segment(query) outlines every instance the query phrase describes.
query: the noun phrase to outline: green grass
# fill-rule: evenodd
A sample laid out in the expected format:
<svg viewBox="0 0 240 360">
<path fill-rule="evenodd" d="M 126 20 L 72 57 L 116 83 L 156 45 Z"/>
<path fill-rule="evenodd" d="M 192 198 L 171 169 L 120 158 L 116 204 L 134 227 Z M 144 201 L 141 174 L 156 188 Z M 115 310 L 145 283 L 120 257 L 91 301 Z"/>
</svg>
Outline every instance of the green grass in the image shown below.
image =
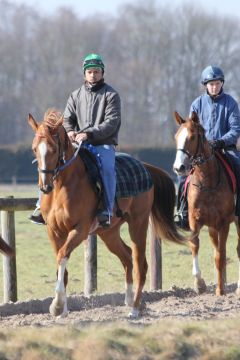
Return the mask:
<svg viewBox="0 0 240 360">
<path fill-rule="evenodd" d="M 112 323 L 94 324 L 83 326 L 71 326 L 37 327 L 7 328 L 1 329 L 0 344 L 0 359 L 9 359 L 40 360 L 44 359 L 53 360 L 78 360 L 83 358 L 87 360 L 110 360 L 114 359 L 123 360 L 149 359 L 154 360 L 184 360 L 188 359 L 211 360 L 238 360 L 240 355 L 239 338 L 239 318 L 233 319 L 223 319 L 207 321 L 185 321 L 160 319 L 162 320 L 154 325 L 142 326 L 131 326 L 130 324 L 117 322 Z M 195 327 L 196 331 L 186 335 L 186 329 L 190 326 Z"/>
<path fill-rule="evenodd" d="M 47 236 L 46 227 L 32 224 L 28 219 L 31 211 L 19 212 L 15 212 L 15 229 L 16 235 L 18 300 L 42 298 L 54 295 L 54 291 L 56 275 L 56 262 L 53 250 Z M 191 272 L 192 268 L 192 259 L 189 249 L 185 246 L 174 245 L 166 242 L 162 243 L 163 279 L 163 290 L 167 290 L 174 285 L 180 287 L 193 287 L 193 280 Z M 98 293 L 113 292 L 124 292 L 124 271 L 118 259 L 108 251 L 99 238 L 98 243 Z M 84 246 L 80 245 L 72 254 L 68 264 L 69 278 L 68 291 L 68 295 L 82 293 L 84 284 Z M 201 233 L 201 241 L 199 259 L 202 274 L 207 284 L 214 282 L 214 270 L 213 247 L 208 238 L 206 229 L 204 228 Z M 227 279 L 229 283 L 237 281 L 238 271 L 238 260 L 236 251 L 237 241 L 237 237 L 234 227 L 232 225 L 227 245 Z M 37 197 L 37 187 L 30 186 L 26 187 L 12 187 L 0 186 L 0 197 L 4 197 L 10 195 L 17 197 Z M 127 226 L 123 226 L 122 235 L 125 240 L 129 243 L 129 239 L 127 230 Z M 149 290 L 149 272 L 144 290 Z M 3 301 L 3 290 L 1 285 L 0 290 L 0 302 Z M 0 267 L 0 281 L 3 282 L 2 275 L 2 267 Z M 149 248 L 147 248 L 148 264 L 149 262 Z"/>
</svg>

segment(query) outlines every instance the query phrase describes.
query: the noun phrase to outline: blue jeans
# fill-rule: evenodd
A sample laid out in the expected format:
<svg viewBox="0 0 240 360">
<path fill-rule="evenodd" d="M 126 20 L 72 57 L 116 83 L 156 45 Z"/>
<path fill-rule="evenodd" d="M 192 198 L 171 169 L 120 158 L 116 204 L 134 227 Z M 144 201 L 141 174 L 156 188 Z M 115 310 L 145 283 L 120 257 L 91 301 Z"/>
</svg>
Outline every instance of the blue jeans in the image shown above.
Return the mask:
<svg viewBox="0 0 240 360">
<path fill-rule="evenodd" d="M 98 154 L 99 152 L 101 162 L 101 166 L 100 171 L 101 174 L 104 187 L 104 196 L 107 209 L 104 209 L 108 215 L 112 216 L 113 214 L 113 210 L 115 197 L 116 187 L 115 161 L 115 149 L 114 145 L 100 145 L 96 146 L 93 146 L 95 149 Z"/>
</svg>

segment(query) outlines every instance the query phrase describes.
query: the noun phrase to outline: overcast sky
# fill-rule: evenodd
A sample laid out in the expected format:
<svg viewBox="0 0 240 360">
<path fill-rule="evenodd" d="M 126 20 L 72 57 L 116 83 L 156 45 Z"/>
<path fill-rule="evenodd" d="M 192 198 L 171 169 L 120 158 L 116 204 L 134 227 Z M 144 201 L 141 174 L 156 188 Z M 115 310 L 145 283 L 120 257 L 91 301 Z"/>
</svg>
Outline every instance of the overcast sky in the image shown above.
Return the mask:
<svg viewBox="0 0 240 360">
<path fill-rule="evenodd" d="M 58 7 L 62 6 L 66 6 L 70 7 L 83 17 L 92 15 L 98 12 L 112 14 L 116 14 L 118 9 L 122 4 L 131 3 L 137 3 L 140 1 L 138 0 L 71 0 L 8 0 L 13 3 L 18 4 L 24 3 L 35 8 L 36 8 L 45 13 L 53 13 Z M 203 8 L 210 12 L 221 14 L 240 16 L 240 0 L 198 0 L 197 4 L 201 4 Z M 156 0 L 156 3 L 166 5 L 168 4 L 171 7 L 175 5 L 179 5 L 188 2 L 192 3 L 187 0 Z"/>
</svg>

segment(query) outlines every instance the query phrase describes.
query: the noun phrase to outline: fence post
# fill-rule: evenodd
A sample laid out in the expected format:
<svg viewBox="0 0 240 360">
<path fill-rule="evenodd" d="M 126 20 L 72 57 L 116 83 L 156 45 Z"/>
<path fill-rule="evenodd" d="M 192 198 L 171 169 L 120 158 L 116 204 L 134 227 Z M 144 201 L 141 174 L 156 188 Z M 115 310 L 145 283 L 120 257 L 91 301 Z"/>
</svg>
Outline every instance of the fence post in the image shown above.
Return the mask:
<svg viewBox="0 0 240 360">
<path fill-rule="evenodd" d="M 162 289 L 162 256 L 161 239 L 158 239 L 155 234 L 153 230 L 153 226 L 151 222 L 150 222 L 149 226 L 150 230 L 150 290 L 155 290 Z"/>
<path fill-rule="evenodd" d="M 94 292 L 97 288 L 97 236 L 95 235 L 89 235 L 87 240 L 84 243 L 85 248 L 84 255 L 84 261 L 85 259 L 84 266 L 84 294 L 87 296 Z"/>
<path fill-rule="evenodd" d="M 8 301 L 17 302 L 17 280 L 16 259 L 15 255 L 10 258 L 6 256 L 3 256 L 3 268 L 4 298 L 4 302 L 10 302 Z M 14 215 L 14 211 L 1 211 L 1 217 L 2 237 L 6 243 L 10 246 L 15 250 L 15 228 Z M 10 196 L 6 198 L 13 198 L 13 196 Z"/>
</svg>

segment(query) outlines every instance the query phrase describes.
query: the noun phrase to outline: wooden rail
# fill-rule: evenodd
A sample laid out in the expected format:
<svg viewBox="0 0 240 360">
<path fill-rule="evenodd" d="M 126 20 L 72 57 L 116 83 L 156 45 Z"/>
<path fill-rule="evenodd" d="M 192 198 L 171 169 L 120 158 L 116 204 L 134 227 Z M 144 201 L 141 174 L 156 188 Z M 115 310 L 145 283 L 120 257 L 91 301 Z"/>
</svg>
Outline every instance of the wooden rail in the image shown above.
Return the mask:
<svg viewBox="0 0 240 360">
<path fill-rule="evenodd" d="M 15 198 L 11 196 L 4 198 L 0 198 L 1 223 L 2 237 L 6 243 L 15 249 L 15 211 L 25 211 L 34 209 L 38 198 Z M 97 289 L 97 235 L 90 235 L 84 244 L 85 250 L 84 263 L 85 261 L 84 269 L 85 267 L 84 276 L 84 291 L 85 295 L 89 295 Z M 9 258 L 3 255 L 3 278 L 4 298 L 4 302 L 8 302 L 10 301 L 15 302 L 18 300 L 17 295 L 17 279 L 16 256 Z M 150 290 L 162 289 L 162 275 L 161 252 L 161 246 L 159 240 L 155 239 L 151 231 L 150 244 Z"/>
</svg>

